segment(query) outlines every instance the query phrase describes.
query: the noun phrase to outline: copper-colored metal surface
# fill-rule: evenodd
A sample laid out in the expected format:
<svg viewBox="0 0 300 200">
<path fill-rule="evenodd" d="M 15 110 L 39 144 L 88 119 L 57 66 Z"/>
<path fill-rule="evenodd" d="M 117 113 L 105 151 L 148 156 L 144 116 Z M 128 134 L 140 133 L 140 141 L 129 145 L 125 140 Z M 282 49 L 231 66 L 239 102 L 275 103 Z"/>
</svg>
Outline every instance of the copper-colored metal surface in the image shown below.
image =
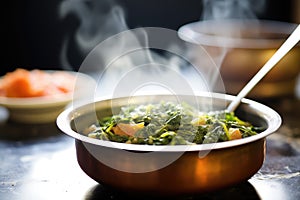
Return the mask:
<svg viewBox="0 0 300 200">
<path fill-rule="evenodd" d="M 225 57 L 221 67 L 221 71 L 222 77 L 226 88 L 229 93 L 233 94 L 237 94 L 243 87 L 271 57 L 275 52 L 276 48 L 271 48 L 269 49 L 232 49 L 228 51 Z M 293 95 L 295 92 L 295 88 L 298 75 L 300 71 L 300 47 L 297 46 L 289 52 L 277 65 L 274 69 L 270 71 L 262 81 L 251 91 L 249 95 L 254 98 L 262 98 L 275 97 L 287 95 Z"/>
<path fill-rule="evenodd" d="M 199 151 L 190 151 L 186 152 L 178 159 L 164 168 L 155 171 L 144 173 L 132 173 L 121 171 L 111 168 L 100 162 L 88 151 L 82 141 L 76 140 L 77 159 L 81 168 L 88 175 L 99 183 L 113 187 L 124 191 L 150 193 L 164 195 L 189 194 L 200 193 L 212 191 L 233 185 L 247 180 L 261 168 L 265 157 L 265 139 L 261 139 L 257 141 L 243 145 L 224 149 L 212 150 L 208 155 L 203 158 L 199 158 Z M 115 151 L 115 156 L 111 159 L 122 159 L 122 150 Z M 161 154 L 171 154 L 175 152 L 161 152 Z M 124 165 L 135 165 L 135 163 L 124 163 Z M 108 148 L 98 146 L 98 148 Z M 134 153 L 130 155 L 134 156 Z"/>
<path fill-rule="evenodd" d="M 242 139 L 231 141 L 205 145 L 164 145 L 160 146 L 150 145 L 142 145 L 118 143 L 90 138 L 76 132 L 88 126 L 95 120 L 95 116 L 105 116 L 112 112 L 112 106 L 122 106 L 129 102 L 140 104 L 148 99 L 163 100 L 169 99 L 169 95 L 146 96 L 148 95 L 126 98 L 120 98 L 104 100 L 82 106 L 73 110 L 70 108 L 61 113 L 57 120 L 57 125 L 62 131 L 76 139 L 76 149 L 78 162 L 83 171 L 89 176 L 101 184 L 110 186 L 117 189 L 129 192 L 134 192 L 151 193 L 157 195 L 170 195 L 200 193 L 211 191 L 231 186 L 246 180 L 252 176 L 259 170 L 263 163 L 266 149 L 265 145 L 266 137 L 276 131 L 279 127 L 281 123 L 281 118 L 274 110 L 256 102 L 244 98 L 239 108 L 236 112 L 238 116 L 255 124 L 265 126 L 266 130 L 257 135 Z M 214 102 L 216 105 L 223 101 L 228 102 L 233 100 L 233 96 L 212 94 L 214 95 L 200 95 L 195 97 L 201 102 Z M 163 163 L 164 159 L 168 162 Z"/>
<path fill-rule="evenodd" d="M 215 59 L 221 59 L 220 71 L 227 93 L 236 95 L 255 74 L 271 57 L 292 31 L 296 28 L 297 24 L 266 20 L 225 20 L 223 21 L 204 21 L 192 23 L 185 25 L 179 29 L 179 33 L 182 34 L 182 38 L 186 41 L 200 45 L 193 50 L 192 58 L 201 61 L 200 54 L 196 53 L 203 51 L 202 47 Z M 300 45 L 297 45 L 283 58 L 249 94 L 248 96 L 252 98 L 264 98 L 275 97 L 294 94 L 297 78 L 300 72 Z"/>
</svg>

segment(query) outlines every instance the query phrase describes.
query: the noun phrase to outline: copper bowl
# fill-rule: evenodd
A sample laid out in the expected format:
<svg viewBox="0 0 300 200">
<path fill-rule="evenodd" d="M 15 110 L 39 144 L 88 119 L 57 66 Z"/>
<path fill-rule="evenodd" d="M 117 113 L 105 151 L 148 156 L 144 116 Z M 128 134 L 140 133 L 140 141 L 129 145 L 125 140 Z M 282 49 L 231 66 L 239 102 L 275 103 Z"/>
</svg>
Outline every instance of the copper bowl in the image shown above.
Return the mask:
<svg viewBox="0 0 300 200">
<path fill-rule="evenodd" d="M 255 125 L 263 126 L 267 129 L 257 135 L 246 138 L 233 141 L 223 142 L 212 144 L 190 145 L 161 145 L 163 146 L 127 144 L 100 140 L 87 137 L 77 133 L 96 122 L 98 116 L 107 116 L 119 109 L 120 106 L 128 105 L 128 102 L 139 104 L 143 104 L 150 99 L 156 101 L 171 99 L 170 95 L 144 95 L 127 98 L 119 98 L 96 101 L 95 103 L 86 104 L 75 109 L 69 108 L 62 112 L 57 119 L 57 125 L 62 131 L 76 140 L 76 149 L 78 162 L 82 170 L 93 179 L 101 184 L 112 187 L 121 191 L 161 195 L 181 195 L 202 193 L 216 190 L 237 184 L 247 180 L 255 174 L 261 167 L 265 159 L 266 147 L 266 137 L 276 131 L 279 127 L 281 123 L 281 119 L 277 112 L 264 105 L 244 98 L 236 113 L 241 118 L 249 121 Z M 194 98 L 200 102 L 209 105 L 213 104 L 215 109 L 217 109 L 233 100 L 234 96 L 217 94 L 211 95 L 202 94 L 194 97 L 189 96 L 183 97 L 188 100 Z"/>
<path fill-rule="evenodd" d="M 212 20 L 195 22 L 184 25 L 178 31 L 181 38 L 189 43 L 196 44 L 196 48 L 192 50 L 192 58 L 201 65 L 201 60 L 200 53 L 203 47 L 212 57 L 216 59 L 216 63 L 220 65 L 220 71 L 227 93 L 236 95 L 255 74 L 267 61 L 275 52 L 287 38 L 292 31 L 296 28 L 297 24 L 267 20 L 235 20 Z M 300 45 L 297 45 L 279 62 L 275 68 L 271 70 L 261 82 L 249 93 L 249 97 L 258 99 L 265 98 L 271 98 L 291 95 L 295 94 L 297 78 L 300 72 Z M 219 60 L 223 61 L 219 64 Z M 196 49 L 201 48 L 201 50 Z"/>
</svg>

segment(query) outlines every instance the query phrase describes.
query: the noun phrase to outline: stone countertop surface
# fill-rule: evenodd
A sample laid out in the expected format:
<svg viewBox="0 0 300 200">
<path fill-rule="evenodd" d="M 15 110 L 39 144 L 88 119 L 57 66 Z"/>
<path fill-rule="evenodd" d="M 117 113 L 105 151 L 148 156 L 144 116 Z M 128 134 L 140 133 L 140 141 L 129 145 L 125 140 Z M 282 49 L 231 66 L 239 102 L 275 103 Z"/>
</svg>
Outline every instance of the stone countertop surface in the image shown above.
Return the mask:
<svg viewBox="0 0 300 200">
<path fill-rule="evenodd" d="M 77 163 L 75 150 L 74 139 L 61 133 L 58 129 L 55 124 L 44 124 L 36 125 L 16 124 L 7 120 L 1 120 L 0 126 L 0 199 L 4 200 L 9 199 L 89 199 L 124 199 L 126 196 L 115 191 L 104 187 L 90 178 L 82 171 Z M 283 97 L 285 98 L 264 100 L 263 103 L 277 111 L 281 115 L 283 122 L 281 126 L 277 132 L 267 137 L 267 149 L 265 162 L 262 167 L 251 179 L 238 185 L 223 190 L 196 196 L 180 197 L 179 199 L 264 199 L 300 199 L 300 99 L 296 97 Z M 146 197 L 136 196 L 132 194 L 130 199 L 147 199 Z M 1 110 L 0 114 L 4 115 L 5 111 Z"/>
</svg>

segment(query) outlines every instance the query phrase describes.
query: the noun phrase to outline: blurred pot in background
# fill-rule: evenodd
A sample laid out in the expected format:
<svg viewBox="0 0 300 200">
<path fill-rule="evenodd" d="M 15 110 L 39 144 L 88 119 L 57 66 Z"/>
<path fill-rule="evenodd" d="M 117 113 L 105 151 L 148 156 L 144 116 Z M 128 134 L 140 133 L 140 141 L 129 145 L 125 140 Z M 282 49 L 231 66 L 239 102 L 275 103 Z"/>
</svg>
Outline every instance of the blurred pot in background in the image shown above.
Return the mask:
<svg viewBox="0 0 300 200">
<path fill-rule="evenodd" d="M 276 21 L 264 20 L 207 20 L 186 24 L 179 29 L 179 36 L 185 41 L 196 44 L 196 49 L 192 50 L 192 58 L 201 65 L 201 57 L 197 53 L 197 48 L 205 48 L 215 61 L 217 65 L 220 65 L 220 71 L 227 93 L 233 94 L 237 94 L 242 88 L 268 60 L 275 52 L 295 28 L 297 24 Z M 300 71 L 300 45 L 298 44 L 280 61 L 252 91 L 248 96 L 254 98 L 270 98 L 295 94 L 296 81 Z"/>
</svg>

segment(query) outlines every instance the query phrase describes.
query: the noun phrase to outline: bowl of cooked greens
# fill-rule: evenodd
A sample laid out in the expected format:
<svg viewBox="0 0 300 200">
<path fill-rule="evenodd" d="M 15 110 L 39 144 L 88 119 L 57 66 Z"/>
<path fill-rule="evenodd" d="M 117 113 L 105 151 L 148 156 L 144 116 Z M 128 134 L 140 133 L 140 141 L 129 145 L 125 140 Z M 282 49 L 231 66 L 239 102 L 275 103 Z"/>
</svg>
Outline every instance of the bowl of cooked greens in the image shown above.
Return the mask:
<svg viewBox="0 0 300 200">
<path fill-rule="evenodd" d="M 89 176 L 101 184 L 121 191 L 160 195 L 179 195 L 209 192 L 238 184 L 251 178 L 261 167 L 265 159 L 266 145 L 266 137 L 276 131 L 281 126 L 281 119 L 278 113 L 272 109 L 260 103 L 247 99 L 243 99 L 241 104 L 235 112 L 227 112 L 224 108 L 233 100 L 235 96 L 214 93 L 206 94 L 175 96 L 169 94 L 145 95 L 98 100 L 75 108 L 69 107 L 57 117 L 57 126 L 65 133 L 75 139 L 77 159 L 82 170 Z"/>
</svg>

